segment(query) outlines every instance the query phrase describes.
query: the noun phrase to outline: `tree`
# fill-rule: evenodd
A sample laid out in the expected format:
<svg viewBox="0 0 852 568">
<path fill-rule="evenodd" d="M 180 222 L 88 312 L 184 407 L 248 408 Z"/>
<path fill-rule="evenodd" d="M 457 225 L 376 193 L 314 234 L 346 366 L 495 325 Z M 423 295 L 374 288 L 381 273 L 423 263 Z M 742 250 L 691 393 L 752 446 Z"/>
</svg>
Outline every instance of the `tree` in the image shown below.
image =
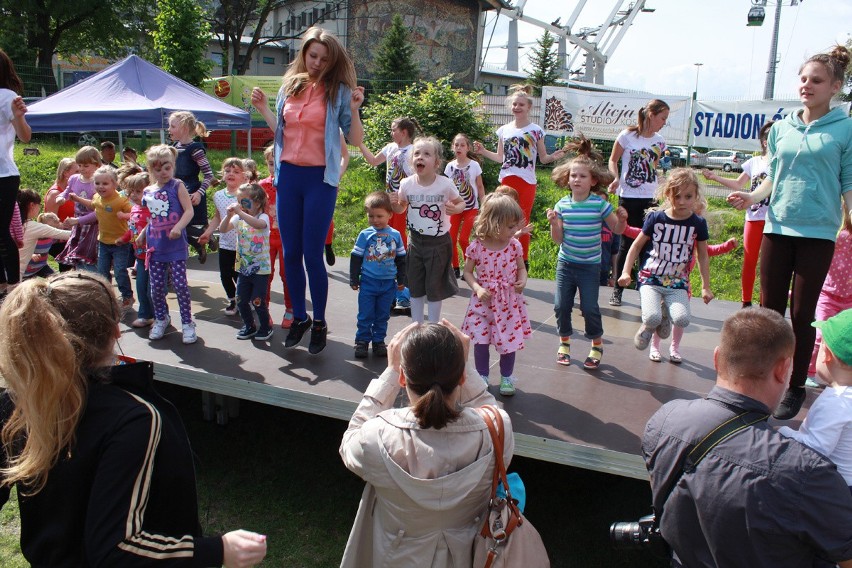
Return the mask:
<svg viewBox="0 0 852 568">
<path fill-rule="evenodd" d="M 536 47 L 532 49 L 529 59 L 532 70 L 529 76 L 528 82 L 534 86 L 536 96 L 541 96 L 542 87 L 562 84 L 561 78 L 560 62 L 554 47 L 555 39 L 549 30 L 545 30 L 541 37 L 536 40 Z"/>
<path fill-rule="evenodd" d="M 491 146 L 496 146 L 496 140 L 493 135 L 493 128 L 487 116 L 482 110 L 482 102 L 479 93 L 465 91 L 452 87 L 449 76 L 430 82 L 417 82 L 401 91 L 373 96 L 363 112 L 366 145 L 370 148 L 380 148 L 391 141 L 389 133 L 391 122 L 398 117 L 413 117 L 417 120 L 425 135 L 435 136 L 442 142 L 446 158 L 451 156 L 451 143 L 457 133 L 465 133 L 473 140 L 480 140 Z M 496 182 L 499 165 L 494 162 L 492 171 L 483 163 L 486 174 L 486 187 Z"/>
<path fill-rule="evenodd" d="M 374 62 L 375 67 L 374 78 L 371 84 L 376 93 L 384 93 L 399 90 L 418 79 L 419 75 L 418 69 L 413 59 L 414 47 L 408 36 L 408 30 L 404 25 L 402 17 L 398 13 L 393 15 L 391 25 L 378 47 Z"/>
<path fill-rule="evenodd" d="M 210 37 L 210 26 L 204 18 L 204 12 L 194 0 L 157 0 L 158 13 L 155 19 L 156 27 L 152 33 L 156 62 L 165 70 L 199 88 L 212 67 L 212 62 L 205 57 L 207 47 Z"/>
<path fill-rule="evenodd" d="M 26 49 L 21 56 L 33 55 L 38 69 L 38 76 L 25 84 L 26 94 L 40 96 L 43 90 L 48 94 L 55 93 L 57 86 L 53 71 L 53 56 L 58 53 L 69 55 L 85 55 L 89 53 L 97 53 L 106 57 L 121 57 L 132 51 L 144 50 L 149 41 L 149 27 L 153 19 L 156 0 L 77 0 L 70 2 L 63 0 L 15 0 L 1 3 L 0 16 L 6 22 L 13 22 L 18 30 L 10 35 L 3 33 L 4 29 L 0 29 L 0 43 L 5 44 L 18 38 L 26 38 Z M 32 65 L 31 59 L 20 63 L 24 65 Z"/>
<path fill-rule="evenodd" d="M 223 51 L 222 74 L 229 74 L 233 71 L 238 75 L 245 75 L 255 50 L 266 44 L 296 37 L 299 35 L 284 36 L 279 29 L 268 35 L 264 35 L 264 28 L 271 13 L 275 10 L 288 4 L 294 4 L 297 0 L 217 0 L 213 6 L 208 6 L 208 20 L 212 29 L 218 36 L 218 41 Z M 241 39 L 246 35 L 246 29 L 253 26 L 248 43 L 244 44 Z"/>
</svg>

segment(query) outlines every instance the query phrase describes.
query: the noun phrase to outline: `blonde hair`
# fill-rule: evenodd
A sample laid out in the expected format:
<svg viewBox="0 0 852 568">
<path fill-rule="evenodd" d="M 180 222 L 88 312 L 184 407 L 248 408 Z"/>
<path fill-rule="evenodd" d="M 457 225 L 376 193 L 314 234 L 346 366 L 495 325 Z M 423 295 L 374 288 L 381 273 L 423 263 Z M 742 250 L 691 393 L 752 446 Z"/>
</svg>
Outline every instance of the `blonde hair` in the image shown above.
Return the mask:
<svg viewBox="0 0 852 568">
<path fill-rule="evenodd" d="M 414 152 L 418 146 L 431 146 L 435 155 L 436 161 L 437 162 L 436 171 L 440 172 L 441 167 L 443 164 L 443 147 L 441 142 L 435 136 L 422 136 L 415 139 L 412 144 L 411 150 L 408 154 L 407 158 L 410 165 L 413 165 Z"/>
<path fill-rule="evenodd" d="M 96 170 L 93 175 L 93 179 L 103 176 L 109 177 L 117 187 L 118 185 L 118 177 L 116 171 L 116 169 L 111 166 L 103 165 Z"/>
<path fill-rule="evenodd" d="M 75 162 L 79 164 L 93 164 L 102 165 L 102 156 L 99 150 L 92 146 L 83 146 L 75 153 Z"/>
<path fill-rule="evenodd" d="M 325 86 L 326 92 L 326 101 L 335 101 L 341 83 L 354 90 L 357 86 L 356 72 L 351 58 L 338 38 L 332 33 L 314 25 L 306 31 L 302 38 L 302 43 L 300 51 L 296 58 L 288 67 L 283 77 L 282 89 L 285 95 L 291 96 L 300 94 L 310 80 L 306 62 L 307 52 L 311 44 L 317 42 L 325 46 L 328 51 L 327 63 L 321 78 Z"/>
<path fill-rule="evenodd" d="M 172 146 L 161 144 L 150 147 L 145 153 L 147 163 L 150 168 L 167 163 L 176 164 L 176 160 L 178 153 L 177 149 Z"/>
<path fill-rule="evenodd" d="M 274 147 L 271 145 L 265 148 L 263 152 L 264 159 L 267 160 L 274 155 Z"/>
<path fill-rule="evenodd" d="M 591 141 L 581 135 L 577 140 L 565 146 L 565 149 L 576 154 L 574 158 L 562 163 L 553 169 L 551 178 L 559 187 L 569 188 L 571 169 L 576 166 L 587 168 L 595 182 L 590 191 L 606 199 L 608 195 L 608 186 L 615 179 L 603 162 L 603 157 Z"/>
<path fill-rule="evenodd" d="M 526 99 L 529 106 L 532 110 L 533 102 L 532 96 L 533 92 L 533 88 L 531 85 L 523 84 L 514 84 L 509 87 L 509 93 L 506 99 L 506 106 L 511 109 L 511 105 L 515 98 L 521 97 Z"/>
<path fill-rule="evenodd" d="M 502 228 L 512 223 L 525 220 L 523 211 L 518 203 L 509 196 L 496 193 L 491 193 L 484 199 L 480 207 L 480 211 L 475 220 L 472 231 L 475 238 L 496 238 Z"/>
<path fill-rule="evenodd" d="M 37 222 L 49 225 L 54 227 L 58 226 L 61 222 L 59 218 L 55 213 L 49 212 L 42 212 L 36 218 Z"/>
<path fill-rule="evenodd" d="M 841 229 L 846 231 L 852 233 L 852 218 L 850 218 L 850 212 L 844 199 L 842 202 L 842 209 L 843 219 L 841 225 Z"/>
<path fill-rule="evenodd" d="M 24 281 L 8 295 L 0 312 L 0 369 L 15 407 L 2 432 L 2 442 L 9 458 L 7 467 L 0 470 L 3 485 L 9 487 L 18 482 L 26 484 L 29 494 L 38 493 L 45 485 L 49 472 L 64 451 L 72 451 L 77 426 L 85 406 L 89 375 L 104 365 L 112 352 L 121 311 L 111 285 L 99 275 L 82 271 L 72 271 L 53 275 L 47 279 L 34 278 Z"/>
<path fill-rule="evenodd" d="M 204 138 L 210 135 L 209 134 L 204 123 L 197 120 L 193 113 L 188 111 L 175 111 L 170 114 L 168 120 L 169 124 L 173 119 L 178 124 L 185 127 L 189 133 L 193 133 L 198 136 Z"/>
<path fill-rule="evenodd" d="M 249 173 L 248 178 L 249 183 L 255 183 L 259 178 L 258 171 L 258 167 L 256 161 L 252 159 L 243 159 L 244 172 L 245 171 Z"/>
<path fill-rule="evenodd" d="M 74 158 L 62 158 L 59 162 L 57 167 L 55 183 L 58 187 L 61 182 L 67 171 L 77 163 Z M 64 181 L 67 183 L 67 180 Z"/>
<path fill-rule="evenodd" d="M 669 205 L 674 204 L 674 199 L 680 192 L 688 189 L 693 186 L 696 191 L 696 201 L 699 202 L 704 199 L 701 189 L 701 185 L 695 172 L 692 168 L 686 167 L 679 167 L 670 171 L 665 180 L 658 188 L 655 197 L 659 203 L 659 207 L 648 209 L 651 210 L 657 210 L 664 209 Z"/>
</svg>

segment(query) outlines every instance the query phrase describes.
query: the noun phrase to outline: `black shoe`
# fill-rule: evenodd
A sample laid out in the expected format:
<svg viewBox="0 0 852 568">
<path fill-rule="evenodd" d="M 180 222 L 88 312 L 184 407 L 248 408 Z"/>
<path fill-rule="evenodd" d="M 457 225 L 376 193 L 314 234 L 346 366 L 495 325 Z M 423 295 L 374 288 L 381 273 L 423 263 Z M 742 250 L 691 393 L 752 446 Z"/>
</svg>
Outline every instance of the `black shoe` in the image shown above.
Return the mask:
<svg viewBox="0 0 852 568">
<path fill-rule="evenodd" d="M 456 279 L 460 279 L 461 277 L 460 267 L 454 267 L 453 269 Z"/>
<path fill-rule="evenodd" d="M 750 301 L 747 302 L 745 301 L 742 302 L 742 308 L 744 309 L 753 307 L 752 306 L 752 302 Z"/>
<path fill-rule="evenodd" d="M 325 244 L 325 251 L 326 261 L 329 266 L 333 266 L 336 262 L 336 258 L 331 244 Z"/>
<path fill-rule="evenodd" d="M 368 357 L 368 343 L 361 341 L 356 341 L 354 349 L 354 356 L 359 359 L 363 359 Z"/>
<path fill-rule="evenodd" d="M 622 306 L 622 295 L 623 289 L 617 287 L 613 289 L 610 299 L 608 303 L 612 306 Z"/>
<path fill-rule="evenodd" d="M 378 342 L 380 343 L 373 342 L 373 355 L 377 357 L 387 357 L 387 345 L 383 342 Z"/>
<path fill-rule="evenodd" d="M 206 246 L 202 245 L 198 247 L 198 253 L 199 263 L 201 264 L 205 264 L 207 259 L 207 253 Z"/>
<path fill-rule="evenodd" d="M 313 322 L 311 318 L 308 317 L 304 320 L 294 320 L 291 326 L 284 344 L 286 348 L 294 347 L 300 342 L 303 336 L 310 328 Z"/>
<path fill-rule="evenodd" d="M 773 417 L 780 420 L 789 420 L 795 417 L 799 412 L 806 397 L 806 390 L 802 387 L 791 387 L 786 392 L 784 397 L 779 405 L 773 413 Z"/>
<path fill-rule="evenodd" d="M 311 335 L 308 350 L 310 354 L 318 354 L 326 347 L 328 330 L 326 322 L 316 320 L 311 328 Z"/>
</svg>

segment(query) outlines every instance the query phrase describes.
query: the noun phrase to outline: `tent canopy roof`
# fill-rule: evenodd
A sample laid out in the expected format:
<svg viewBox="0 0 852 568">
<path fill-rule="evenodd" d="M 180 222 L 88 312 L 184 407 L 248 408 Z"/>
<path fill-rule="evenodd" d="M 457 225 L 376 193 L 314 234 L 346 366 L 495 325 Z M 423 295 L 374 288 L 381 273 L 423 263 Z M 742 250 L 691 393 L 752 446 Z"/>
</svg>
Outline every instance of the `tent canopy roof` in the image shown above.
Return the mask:
<svg viewBox="0 0 852 568">
<path fill-rule="evenodd" d="M 173 111 L 184 110 L 190 111 L 210 129 L 245 130 L 251 127 L 250 113 L 220 101 L 135 55 L 130 56 L 95 74 L 29 106 L 26 119 L 34 132 L 63 132 L 164 129 L 168 127 L 168 117 Z"/>
</svg>

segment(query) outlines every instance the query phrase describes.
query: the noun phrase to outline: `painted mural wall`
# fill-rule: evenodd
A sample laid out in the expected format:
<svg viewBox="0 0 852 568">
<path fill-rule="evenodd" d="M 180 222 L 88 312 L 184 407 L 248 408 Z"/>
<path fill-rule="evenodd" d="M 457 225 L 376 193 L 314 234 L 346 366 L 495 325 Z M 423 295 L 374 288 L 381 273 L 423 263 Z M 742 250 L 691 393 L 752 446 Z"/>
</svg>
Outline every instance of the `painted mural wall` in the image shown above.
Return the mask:
<svg viewBox="0 0 852 568">
<path fill-rule="evenodd" d="M 479 13 L 478 2 L 468 0 L 349 0 L 348 51 L 354 58 L 358 79 L 372 77 L 374 68 L 372 58 L 376 47 L 390 25 L 394 13 L 400 13 L 409 31 L 409 37 L 415 46 L 414 58 L 420 69 L 424 80 L 433 80 L 451 73 L 455 73 L 455 79 L 462 83 L 470 83 L 474 81 L 476 65 L 477 22 Z"/>
</svg>

